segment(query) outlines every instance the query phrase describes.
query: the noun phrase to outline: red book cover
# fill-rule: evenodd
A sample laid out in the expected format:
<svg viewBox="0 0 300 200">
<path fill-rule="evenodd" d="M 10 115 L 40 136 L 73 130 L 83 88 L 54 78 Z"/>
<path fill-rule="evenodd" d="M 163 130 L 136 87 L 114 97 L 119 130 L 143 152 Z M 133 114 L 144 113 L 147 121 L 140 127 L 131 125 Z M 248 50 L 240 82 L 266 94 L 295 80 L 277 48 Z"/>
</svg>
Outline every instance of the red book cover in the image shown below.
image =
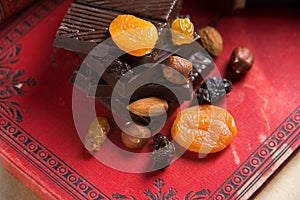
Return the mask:
<svg viewBox="0 0 300 200">
<path fill-rule="evenodd" d="M 241 79 L 234 82 L 233 89 L 226 99 L 228 111 L 234 116 L 238 130 L 238 135 L 226 149 L 218 153 L 208 155 L 200 159 L 184 154 L 164 170 L 144 173 L 129 173 L 114 169 L 98 161 L 84 148 L 74 124 L 72 109 L 72 92 L 79 89 L 73 87 L 70 78 L 82 61 L 76 53 L 54 47 L 53 43 L 56 31 L 71 2 L 61 0 L 37 1 L 25 12 L 0 28 L 0 163 L 23 183 L 43 199 L 215 199 L 248 198 L 276 171 L 281 164 L 299 148 L 299 132 L 300 110 L 298 49 L 300 42 L 299 11 L 292 9 L 254 9 L 221 13 L 210 7 L 206 8 L 199 2 L 185 1 L 182 14 L 189 14 L 196 27 L 200 28 L 208 24 L 215 24 L 223 37 L 224 45 L 221 55 L 214 60 L 221 74 L 226 77 L 226 66 L 232 50 L 237 46 L 243 44 L 252 50 L 256 59 L 253 68 Z M 111 111 L 96 101 L 97 111 L 108 118 L 111 124 L 111 134 L 120 139 L 120 130 L 114 122 Z M 88 104 L 95 101 L 82 93 L 82 102 Z M 92 121 L 87 112 L 85 121 Z M 128 157 L 127 162 L 135 161 L 133 157 Z M 108 155 L 115 159 L 116 154 L 113 152 Z M 169 126 L 175 117 L 168 120 Z"/>
<path fill-rule="evenodd" d="M 15 1 L 9 0 L 1 0 L 0 3 L 0 23 L 4 22 L 6 19 L 22 10 L 32 3 L 35 0 L 13 0 Z"/>
</svg>

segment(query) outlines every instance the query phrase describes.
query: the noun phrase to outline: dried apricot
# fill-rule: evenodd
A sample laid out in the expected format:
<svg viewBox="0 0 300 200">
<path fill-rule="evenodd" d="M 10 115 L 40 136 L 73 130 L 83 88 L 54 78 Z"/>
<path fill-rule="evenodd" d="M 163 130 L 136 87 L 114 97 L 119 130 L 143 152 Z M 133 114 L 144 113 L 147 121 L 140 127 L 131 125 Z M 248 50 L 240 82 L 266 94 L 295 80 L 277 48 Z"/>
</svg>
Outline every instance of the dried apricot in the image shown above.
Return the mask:
<svg viewBox="0 0 300 200">
<path fill-rule="evenodd" d="M 112 37 L 112 39 L 119 48 L 128 53 L 135 56 L 143 56 L 151 52 L 155 45 L 158 38 L 158 33 L 156 27 L 150 22 L 134 16 L 132 15 L 119 15 L 112 21 L 109 27 L 109 31 Z"/>
<path fill-rule="evenodd" d="M 189 18 L 178 18 L 173 21 L 171 26 L 172 30 L 172 41 L 174 45 L 188 44 L 191 43 L 194 37 L 194 26 L 192 22 L 191 22 Z"/>
<path fill-rule="evenodd" d="M 227 147 L 231 142 L 233 138 L 237 135 L 237 129 L 233 118 L 231 114 L 224 109 L 216 106 L 210 105 L 198 105 L 183 110 L 179 112 L 172 126 L 171 133 L 172 136 L 177 143 L 190 151 L 206 154 L 207 153 L 212 153 L 220 151 Z"/>
</svg>

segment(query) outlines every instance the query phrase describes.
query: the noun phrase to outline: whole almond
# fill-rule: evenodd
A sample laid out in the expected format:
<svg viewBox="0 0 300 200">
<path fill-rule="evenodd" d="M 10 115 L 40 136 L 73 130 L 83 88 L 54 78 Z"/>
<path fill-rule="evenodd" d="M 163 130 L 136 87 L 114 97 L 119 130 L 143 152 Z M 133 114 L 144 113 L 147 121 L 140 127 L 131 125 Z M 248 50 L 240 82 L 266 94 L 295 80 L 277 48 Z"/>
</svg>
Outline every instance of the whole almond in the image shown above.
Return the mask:
<svg viewBox="0 0 300 200">
<path fill-rule="evenodd" d="M 191 72 L 193 67 L 191 62 L 185 59 L 178 56 L 171 56 L 162 63 L 164 64 L 163 67 L 162 66 L 164 77 L 171 82 L 177 84 L 185 84 L 191 76 Z"/>
<path fill-rule="evenodd" d="M 203 28 L 198 30 L 198 34 L 200 35 L 200 39 L 203 46 L 210 54 L 214 56 L 218 56 L 221 54 L 223 46 L 223 42 L 222 37 L 218 31 L 214 28 L 209 26 L 207 26 Z"/>
<path fill-rule="evenodd" d="M 139 116 L 150 117 L 155 116 L 159 116 L 165 113 L 168 109 L 168 105 L 167 101 L 164 100 L 159 98 L 153 97 L 148 97 L 150 98 L 145 98 L 137 100 L 127 106 L 127 109 L 134 114 L 138 115 Z"/>
</svg>

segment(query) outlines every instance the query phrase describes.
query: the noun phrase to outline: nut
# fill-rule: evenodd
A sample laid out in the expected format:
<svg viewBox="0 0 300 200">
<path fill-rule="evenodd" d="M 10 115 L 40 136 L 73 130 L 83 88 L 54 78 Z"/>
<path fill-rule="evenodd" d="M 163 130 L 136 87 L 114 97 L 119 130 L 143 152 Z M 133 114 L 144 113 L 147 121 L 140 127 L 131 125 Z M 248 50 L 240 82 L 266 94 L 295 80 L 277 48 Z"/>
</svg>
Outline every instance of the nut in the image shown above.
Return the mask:
<svg viewBox="0 0 300 200">
<path fill-rule="evenodd" d="M 144 147 L 148 142 L 151 136 L 151 132 L 149 128 L 148 127 L 132 123 L 127 123 L 124 128 L 121 136 L 123 142 L 126 147 L 134 149 L 138 149 Z"/>
<path fill-rule="evenodd" d="M 188 81 L 191 76 L 191 72 L 193 67 L 191 62 L 185 59 L 178 56 L 170 56 L 170 57 L 162 63 L 164 64 L 162 68 L 163 69 L 163 73 L 166 79 L 171 82 L 177 84 L 184 84 Z"/>
<path fill-rule="evenodd" d="M 153 97 L 148 97 L 150 98 L 145 98 L 137 100 L 127 106 L 127 109 L 134 114 L 138 115 L 139 116 L 150 117 L 155 116 L 159 116 L 165 113 L 168 109 L 168 105 L 167 101 L 164 100 L 159 98 Z"/>
<path fill-rule="evenodd" d="M 223 46 L 223 42 L 222 37 L 218 31 L 214 28 L 209 26 L 207 26 L 203 28 L 198 30 L 198 34 L 200 35 L 200 40 L 203 46 L 210 54 L 214 56 L 218 56 L 221 54 Z"/>
<path fill-rule="evenodd" d="M 241 74 L 239 73 L 244 73 L 248 71 L 252 68 L 255 59 L 253 53 L 248 48 L 244 46 L 240 46 L 240 47 L 235 48 L 232 53 L 230 58 L 229 67 L 231 67 L 236 73 Z"/>
</svg>

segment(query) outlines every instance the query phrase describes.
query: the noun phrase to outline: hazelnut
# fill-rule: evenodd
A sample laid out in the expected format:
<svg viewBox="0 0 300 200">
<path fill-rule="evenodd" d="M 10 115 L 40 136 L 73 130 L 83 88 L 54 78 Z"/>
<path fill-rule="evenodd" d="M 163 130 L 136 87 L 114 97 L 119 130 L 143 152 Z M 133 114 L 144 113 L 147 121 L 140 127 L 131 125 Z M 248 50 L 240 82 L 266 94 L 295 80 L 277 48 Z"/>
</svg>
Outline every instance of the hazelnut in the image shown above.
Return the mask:
<svg viewBox="0 0 300 200">
<path fill-rule="evenodd" d="M 131 123 L 127 123 L 123 129 L 122 136 L 121 134 L 122 140 L 123 142 L 126 147 L 134 149 L 138 149 L 144 147 L 148 142 L 151 136 L 151 132 L 149 128 L 145 126 L 137 124 Z"/>
<path fill-rule="evenodd" d="M 237 74 L 244 73 L 248 71 L 252 68 L 255 59 L 253 54 L 248 48 L 244 46 L 241 46 L 234 49 L 231 55 L 229 63 L 229 67 L 231 67 Z"/>
<path fill-rule="evenodd" d="M 176 84 L 183 84 L 187 83 L 187 82 L 191 76 L 191 72 L 193 68 L 192 63 L 189 61 L 185 59 L 178 56 L 171 56 L 162 63 L 164 64 L 163 67 L 162 66 L 164 77 L 169 81 Z"/>
</svg>

